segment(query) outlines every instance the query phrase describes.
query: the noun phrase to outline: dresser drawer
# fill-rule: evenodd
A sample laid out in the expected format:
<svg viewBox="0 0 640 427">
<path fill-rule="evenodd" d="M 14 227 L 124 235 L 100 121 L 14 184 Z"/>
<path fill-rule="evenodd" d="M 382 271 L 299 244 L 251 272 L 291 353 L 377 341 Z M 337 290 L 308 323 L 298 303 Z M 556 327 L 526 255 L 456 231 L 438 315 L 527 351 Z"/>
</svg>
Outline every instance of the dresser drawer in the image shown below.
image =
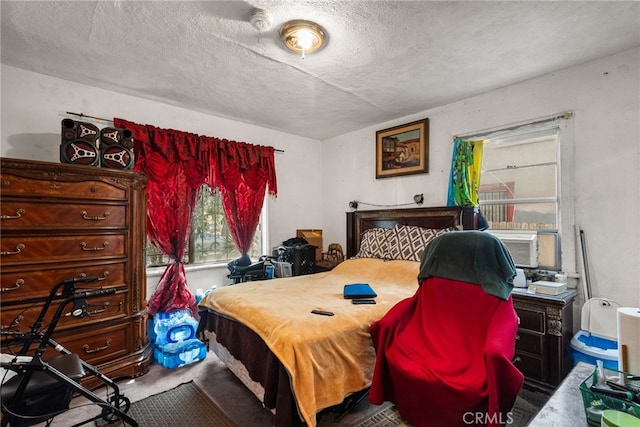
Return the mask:
<svg viewBox="0 0 640 427">
<path fill-rule="evenodd" d="M 55 331 L 59 333 L 65 330 L 76 328 L 117 318 L 125 317 L 129 314 L 126 302 L 127 293 L 124 289 L 115 294 L 87 299 L 87 315 L 81 318 L 70 316 L 74 306 L 73 301 L 66 305 Z M 33 325 L 41 311 L 41 305 L 27 304 L 3 306 L 0 315 L 2 331 L 17 330 L 25 332 Z M 45 328 L 50 323 L 62 301 L 60 299 L 52 302 L 43 322 Z"/>
<path fill-rule="evenodd" d="M 519 318 L 519 329 L 525 329 L 536 332 L 545 333 L 545 316 L 544 312 L 540 311 L 534 311 L 520 308 L 516 307 L 516 311 Z"/>
<path fill-rule="evenodd" d="M 61 335 L 58 339 L 54 334 L 54 339 L 72 353 L 78 354 L 84 361 L 90 364 L 95 365 L 123 356 L 133 351 L 132 345 L 135 341 L 135 332 L 132 323 L 123 323 L 101 328 L 97 327 L 87 328 L 81 331 L 77 331 L 72 335 Z M 45 359 L 52 357 L 58 354 L 53 348 L 49 347 L 42 358 Z"/>
<path fill-rule="evenodd" d="M 127 190 L 125 186 L 120 186 L 96 180 L 64 181 L 78 179 L 71 173 L 48 171 L 29 172 L 31 177 L 20 176 L 20 171 L 11 172 L 3 170 L 0 180 L 0 187 L 4 196 L 46 196 L 52 198 L 77 199 L 81 198 L 88 199 L 119 200 L 123 201 L 127 199 Z"/>
<path fill-rule="evenodd" d="M 126 205 L 113 205 L 78 203 L 66 203 L 28 200 L 10 201 L 3 200 L 1 206 L 2 230 L 22 230 L 45 229 L 68 230 L 83 229 L 122 229 L 127 228 L 126 213 Z"/>
<path fill-rule="evenodd" d="M 526 351 L 526 352 L 538 355 L 545 355 L 545 334 L 533 333 L 526 330 L 518 329 L 516 337 L 516 349 Z"/>
<path fill-rule="evenodd" d="M 29 263 L 58 262 L 65 261 L 84 260 L 93 258 L 126 257 L 125 234 L 105 234 L 103 235 L 53 236 L 24 236 L 20 237 L 11 235 L 3 236 L 1 243 L 2 255 L 1 261 L 3 266 L 10 265 L 23 265 Z"/>
<path fill-rule="evenodd" d="M 127 263 L 114 261 L 108 262 L 100 260 L 99 263 L 86 263 L 63 267 L 59 265 L 48 266 L 44 265 L 34 265 L 23 267 L 4 267 L 0 273 L 1 295 L 3 305 L 27 300 L 44 299 L 48 296 L 53 286 L 66 279 L 80 277 L 97 276 L 99 281 L 76 285 L 77 288 L 117 287 L 126 284 L 125 273 Z"/>
<path fill-rule="evenodd" d="M 538 355 L 538 356 L 528 354 L 520 351 L 515 351 L 514 364 L 524 375 L 526 377 L 543 382 L 547 380 L 547 368 L 543 357 Z"/>
</svg>

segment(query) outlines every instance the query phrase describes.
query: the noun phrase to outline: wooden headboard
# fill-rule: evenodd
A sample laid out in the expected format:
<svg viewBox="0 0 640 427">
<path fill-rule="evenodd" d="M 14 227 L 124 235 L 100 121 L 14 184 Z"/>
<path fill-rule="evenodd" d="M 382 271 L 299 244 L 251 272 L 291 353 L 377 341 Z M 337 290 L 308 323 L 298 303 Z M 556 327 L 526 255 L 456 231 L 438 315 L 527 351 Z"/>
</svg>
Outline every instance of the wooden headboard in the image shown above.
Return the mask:
<svg viewBox="0 0 640 427">
<path fill-rule="evenodd" d="M 477 229 L 477 222 L 473 208 L 466 208 L 455 206 L 447 207 L 431 207 L 404 209 L 371 210 L 347 212 L 347 238 L 346 257 L 349 258 L 358 253 L 361 233 L 369 228 L 393 228 L 396 224 L 416 226 L 435 229 L 453 227 L 467 229 Z"/>
</svg>

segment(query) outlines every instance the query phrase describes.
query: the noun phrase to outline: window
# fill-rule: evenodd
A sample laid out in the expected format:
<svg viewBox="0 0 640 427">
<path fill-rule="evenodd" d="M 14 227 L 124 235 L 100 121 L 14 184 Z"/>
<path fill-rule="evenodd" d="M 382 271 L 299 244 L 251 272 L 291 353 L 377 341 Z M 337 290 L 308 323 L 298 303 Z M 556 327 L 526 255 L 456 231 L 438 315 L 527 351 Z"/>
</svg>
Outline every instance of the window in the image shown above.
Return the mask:
<svg viewBox="0 0 640 427">
<path fill-rule="evenodd" d="M 534 138 L 498 139 L 485 141 L 483 153 L 481 179 L 479 191 L 479 201 L 484 215 L 493 229 L 558 229 L 558 190 L 557 139 L 556 134 Z"/>
<path fill-rule="evenodd" d="M 230 235 L 220 196 L 216 190 L 212 195 L 207 186 L 203 186 L 194 214 L 189 241 L 182 261 L 186 264 L 223 263 L 237 258 L 241 255 L 236 248 Z M 170 259 L 147 241 L 146 256 L 146 266 L 151 267 L 167 265 Z M 252 259 L 256 259 L 262 255 L 263 228 L 262 223 L 263 214 L 260 219 L 249 254 Z"/>
<path fill-rule="evenodd" d="M 488 223 L 491 230 L 536 230 L 538 236 L 539 266 L 551 269 L 560 269 L 559 232 L 559 187 L 558 136 L 556 130 L 548 130 L 524 135 L 487 139 L 484 144 L 479 193 L 479 201 L 482 212 Z"/>
</svg>

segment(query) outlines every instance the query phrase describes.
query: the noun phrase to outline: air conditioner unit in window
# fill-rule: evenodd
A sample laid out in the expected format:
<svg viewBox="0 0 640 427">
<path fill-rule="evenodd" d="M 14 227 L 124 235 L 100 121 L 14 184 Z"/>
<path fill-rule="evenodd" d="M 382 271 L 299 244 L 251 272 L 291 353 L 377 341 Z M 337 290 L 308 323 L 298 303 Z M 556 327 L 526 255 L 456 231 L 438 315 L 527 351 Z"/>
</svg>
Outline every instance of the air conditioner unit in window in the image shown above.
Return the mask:
<svg viewBox="0 0 640 427">
<path fill-rule="evenodd" d="M 536 230 L 493 230 L 489 232 L 499 238 L 509 251 L 516 266 L 532 268 L 538 267 L 538 236 Z"/>
</svg>

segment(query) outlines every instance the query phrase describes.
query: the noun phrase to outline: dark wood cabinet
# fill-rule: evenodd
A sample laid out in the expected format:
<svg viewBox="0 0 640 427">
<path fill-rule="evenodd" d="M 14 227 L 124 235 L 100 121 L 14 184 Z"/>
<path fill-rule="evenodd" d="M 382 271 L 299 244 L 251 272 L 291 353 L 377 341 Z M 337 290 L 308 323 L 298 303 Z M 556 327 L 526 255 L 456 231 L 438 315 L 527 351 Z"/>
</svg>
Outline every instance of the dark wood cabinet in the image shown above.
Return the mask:
<svg viewBox="0 0 640 427">
<path fill-rule="evenodd" d="M 98 276 L 100 280 L 85 287 L 114 288 L 115 294 L 88 300 L 88 315 L 80 318 L 65 316 L 60 320 L 53 337 L 57 341 L 111 378 L 138 376 L 146 372 L 151 362 L 152 352 L 147 340 L 146 279 L 144 259 L 146 216 L 145 198 L 146 176 L 134 172 L 94 167 L 2 158 L 0 174 L 1 206 L 1 287 L 0 316 L 2 329 L 28 331 L 53 285 L 65 279 L 86 276 Z M 3 353 L 9 350 L 10 341 L 2 340 Z M 57 353 L 48 348 L 45 359 Z M 55 310 L 49 309 L 51 318 Z"/>
<path fill-rule="evenodd" d="M 515 309 L 520 321 L 516 338 L 515 365 L 525 376 L 525 382 L 548 391 L 552 390 L 559 385 L 573 367 L 571 355 L 570 342 L 573 335 L 573 302 L 576 295 L 576 290 L 569 290 L 557 296 L 528 293 L 525 289 L 515 288 L 512 294 Z"/>
</svg>

